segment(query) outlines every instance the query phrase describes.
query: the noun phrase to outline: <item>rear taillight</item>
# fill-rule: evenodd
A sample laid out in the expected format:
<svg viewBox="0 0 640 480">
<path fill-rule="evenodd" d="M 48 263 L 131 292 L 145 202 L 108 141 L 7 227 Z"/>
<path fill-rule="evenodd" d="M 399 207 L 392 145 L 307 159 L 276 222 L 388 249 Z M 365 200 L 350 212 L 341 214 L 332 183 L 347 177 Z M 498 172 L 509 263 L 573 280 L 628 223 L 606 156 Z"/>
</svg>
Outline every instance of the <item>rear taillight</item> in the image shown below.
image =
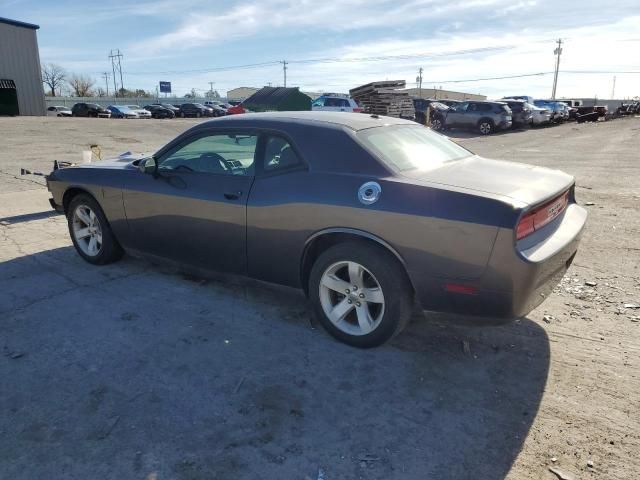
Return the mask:
<svg viewBox="0 0 640 480">
<path fill-rule="evenodd" d="M 353 112 L 356 113 L 363 113 L 364 111 L 364 109 L 363 108 L 355 107 L 357 108 L 353 108 Z"/>
<path fill-rule="evenodd" d="M 516 228 L 516 239 L 519 240 L 531 234 L 535 231 L 540 229 L 549 223 L 561 214 L 567 207 L 569 200 L 569 192 L 568 190 L 563 193 L 552 200 L 544 204 L 525 214 L 521 219 Z"/>
</svg>

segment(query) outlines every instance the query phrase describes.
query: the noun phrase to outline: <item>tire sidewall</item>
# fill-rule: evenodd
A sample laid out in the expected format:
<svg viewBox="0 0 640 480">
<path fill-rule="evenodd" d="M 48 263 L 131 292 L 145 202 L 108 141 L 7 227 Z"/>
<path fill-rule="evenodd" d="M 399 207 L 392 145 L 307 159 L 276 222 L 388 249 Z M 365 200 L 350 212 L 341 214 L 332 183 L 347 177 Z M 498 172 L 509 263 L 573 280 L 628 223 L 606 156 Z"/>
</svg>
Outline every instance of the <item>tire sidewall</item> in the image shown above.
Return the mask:
<svg viewBox="0 0 640 480">
<path fill-rule="evenodd" d="M 313 265 L 309 279 L 309 296 L 314 316 L 333 337 L 347 344 L 361 348 L 369 348 L 381 345 L 400 332 L 407 322 L 411 314 L 412 297 L 411 286 L 404 272 L 396 259 L 383 249 L 370 245 L 366 242 L 354 242 L 340 243 L 330 248 L 320 255 Z M 335 326 L 327 317 L 321 305 L 319 292 L 321 279 L 325 271 L 333 264 L 342 261 L 354 261 L 366 268 L 376 278 L 383 292 L 385 303 L 385 308 L 382 320 L 376 329 L 368 334 L 359 336 L 347 334 Z"/>
<path fill-rule="evenodd" d="M 120 246 L 112 233 L 106 217 L 96 200 L 88 194 L 78 194 L 73 198 L 69 204 L 67 215 L 67 219 L 70 236 L 77 253 L 86 261 L 95 265 L 102 265 L 113 262 L 121 257 L 123 252 Z M 101 250 L 98 255 L 94 256 L 86 255 L 80 247 L 73 232 L 73 221 L 74 213 L 78 207 L 84 205 L 89 207 L 99 219 L 102 236 L 102 245 Z"/>
</svg>

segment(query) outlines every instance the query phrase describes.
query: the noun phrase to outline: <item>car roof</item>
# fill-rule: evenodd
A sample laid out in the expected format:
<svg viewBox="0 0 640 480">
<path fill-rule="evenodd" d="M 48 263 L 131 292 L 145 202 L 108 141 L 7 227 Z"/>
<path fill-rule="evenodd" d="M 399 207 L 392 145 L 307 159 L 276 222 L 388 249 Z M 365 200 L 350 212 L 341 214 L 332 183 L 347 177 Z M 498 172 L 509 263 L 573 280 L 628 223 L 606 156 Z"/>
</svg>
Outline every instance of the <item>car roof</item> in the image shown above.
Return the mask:
<svg viewBox="0 0 640 480">
<path fill-rule="evenodd" d="M 315 111 L 291 111 L 289 112 L 270 112 L 242 114 L 216 118 L 200 124 L 202 127 L 209 126 L 232 126 L 243 123 L 247 126 L 267 126 L 273 123 L 301 123 L 321 125 L 327 124 L 345 127 L 355 131 L 386 125 L 404 124 L 409 125 L 417 125 L 411 121 L 397 118 L 359 113 Z"/>
</svg>

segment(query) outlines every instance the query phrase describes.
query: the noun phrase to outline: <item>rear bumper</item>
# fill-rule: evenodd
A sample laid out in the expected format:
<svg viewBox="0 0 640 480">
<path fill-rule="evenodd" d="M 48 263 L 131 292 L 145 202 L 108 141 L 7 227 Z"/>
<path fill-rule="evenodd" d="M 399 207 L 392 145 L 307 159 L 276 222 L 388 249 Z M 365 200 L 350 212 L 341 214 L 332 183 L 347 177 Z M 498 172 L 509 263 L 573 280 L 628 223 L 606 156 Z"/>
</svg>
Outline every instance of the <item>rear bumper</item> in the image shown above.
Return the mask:
<svg viewBox="0 0 640 480">
<path fill-rule="evenodd" d="M 480 324 L 484 318 L 492 323 L 524 317 L 543 302 L 558 284 L 573 261 L 578 247 L 587 217 L 586 210 L 575 204 L 571 204 L 562 216 L 539 231 L 514 245 L 513 229 L 500 229 L 496 238 L 493 251 L 484 273 L 479 280 L 467 282 L 455 279 L 439 279 L 431 278 L 416 286 L 420 302 L 425 310 L 475 316 Z M 468 286 L 472 291 L 462 293 L 447 291 L 445 285 L 449 283 Z"/>
</svg>

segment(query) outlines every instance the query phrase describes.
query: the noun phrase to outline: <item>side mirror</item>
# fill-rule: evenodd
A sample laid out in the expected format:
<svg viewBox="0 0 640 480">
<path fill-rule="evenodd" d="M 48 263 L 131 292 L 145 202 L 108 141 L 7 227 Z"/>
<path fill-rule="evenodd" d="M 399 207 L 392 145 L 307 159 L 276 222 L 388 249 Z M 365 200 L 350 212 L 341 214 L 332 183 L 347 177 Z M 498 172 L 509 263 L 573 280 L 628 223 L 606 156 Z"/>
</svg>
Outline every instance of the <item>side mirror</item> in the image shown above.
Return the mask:
<svg viewBox="0 0 640 480">
<path fill-rule="evenodd" d="M 145 158 L 140 160 L 138 164 L 138 168 L 140 172 L 147 174 L 156 174 L 157 170 L 157 163 L 155 157 Z"/>
</svg>

